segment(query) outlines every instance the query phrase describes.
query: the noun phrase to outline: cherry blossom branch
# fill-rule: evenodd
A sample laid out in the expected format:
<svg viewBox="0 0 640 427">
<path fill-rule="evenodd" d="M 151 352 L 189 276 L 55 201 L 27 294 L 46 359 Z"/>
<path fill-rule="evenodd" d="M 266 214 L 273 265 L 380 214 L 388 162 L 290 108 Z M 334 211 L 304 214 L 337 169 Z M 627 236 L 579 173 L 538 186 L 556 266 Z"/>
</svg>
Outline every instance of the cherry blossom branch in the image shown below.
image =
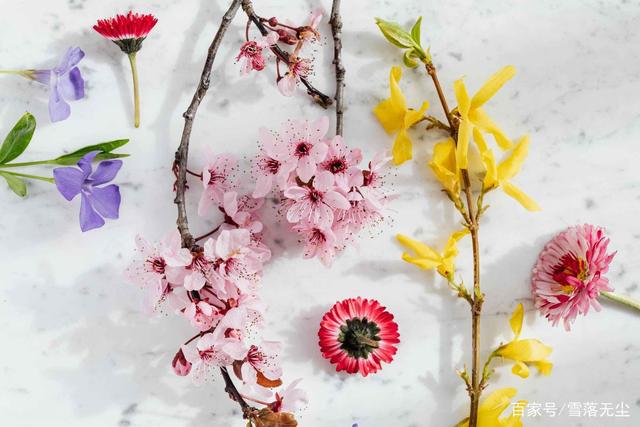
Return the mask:
<svg viewBox="0 0 640 427">
<path fill-rule="evenodd" d="M 177 206 L 178 211 L 177 224 L 178 229 L 182 238 L 183 247 L 193 250 L 199 249 L 194 238 L 190 232 L 188 226 L 188 221 L 186 209 L 185 195 L 187 184 L 187 166 L 190 137 L 194 120 L 197 110 L 209 87 L 212 67 L 219 47 L 226 32 L 231 22 L 235 16 L 240 5 L 241 0 L 233 0 L 229 8 L 222 18 L 221 24 L 208 50 L 208 54 L 201 75 L 199 84 L 188 108 L 183 114 L 185 121 L 180 144 L 175 154 L 175 163 L 177 171 L 176 196 L 174 202 Z"/>
<path fill-rule="evenodd" d="M 334 43 L 334 56 L 333 63 L 335 67 L 336 83 L 336 92 L 334 97 L 336 104 L 336 135 L 343 135 L 343 100 L 345 69 L 342 63 L 342 22 L 340 12 L 340 8 L 341 0 L 333 0 L 330 21 Z"/>
<path fill-rule="evenodd" d="M 191 131 L 197 110 L 209 87 L 212 67 L 219 47 L 228 28 L 239 8 L 241 0 L 233 0 L 223 17 L 219 28 L 208 50 L 208 54 L 204 65 L 199 84 L 188 108 L 183 115 L 185 122 L 180 144 L 175 154 L 175 164 L 177 168 L 176 196 L 174 202 L 177 206 L 178 211 L 177 226 L 181 236 L 183 247 L 188 248 L 194 251 L 200 249 L 197 243 L 197 239 L 193 237 L 189 230 L 186 208 L 185 195 L 187 184 L 187 164 Z M 236 388 L 225 367 L 221 367 L 220 371 L 225 383 L 225 390 L 233 400 L 239 404 L 243 413 L 243 418 L 247 419 L 255 409 L 248 405 Z"/>
<path fill-rule="evenodd" d="M 321 106 L 326 109 L 333 103 L 331 98 L 313 86 L 306 77 L 300 76 L 300 80 L 306 88 L 309 95 Z M 264 20 L 255 13 L 251 0 L 241 0 L 242 8 L 249 20 L 253 22 L 263 36 L 269 35 L 269 31 L 262 21 Z M 281 60 L 287 64 L 289 63 L 289 54 L 276 45 L 270 46 L 270 50 Z"/>
</svg>

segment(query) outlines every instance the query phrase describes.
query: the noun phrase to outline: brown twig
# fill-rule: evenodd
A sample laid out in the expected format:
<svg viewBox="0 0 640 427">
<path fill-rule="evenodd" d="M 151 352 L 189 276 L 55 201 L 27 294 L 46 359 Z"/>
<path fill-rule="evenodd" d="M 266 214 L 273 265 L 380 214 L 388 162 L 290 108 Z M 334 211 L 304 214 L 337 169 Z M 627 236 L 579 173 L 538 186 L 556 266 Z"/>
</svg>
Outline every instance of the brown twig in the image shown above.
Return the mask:
<svg viewBox="0 0 640 427">
<path fill-rule="evenodd" d="M 325 109 L 329 107 L 333 102 L 331 98 L 313 86 L 306 77 L 301 76 L 300 80 L 306 88 L 308 93 L 314 100 L 316 102 Z M 269 31 L 263 23 L 260 17 L 255 12 L 251 0 L 241 0 L 242 9 L 250 20 L 251 20 L 263 36 L 268 35 Z M 287 64 L 289 63 L 289 54 L 276 45 L 271 46 L 271 51 L 281 60 Z"/>
<path fill-rule="evenodd" d="M 185 195 L 187 183 L 187 164 L 191 131 L 197 110 L 209 87 L 212 67 L 219 47 L 230 24 L 239 9 L 241 0 L 233 0 L 223 17 L 219 28 L 208 50 L 208 54 L 204 65 L 199 84 L 188 108 L 183 115 L 185 122 L 180 144 L 175 154 L 175 165 L 177 169 L 177 175 L 176 196 L 174 202 L 177 206 L 178 210 L 177 226 L 182 238 L 182 246 L 193 251 L 200 249 L 189 230 L 185 199 Z M 226 369 L 223 366 L 220 370 L 225 382 L 225 391 L 240 405 L 245 420 L 254 409 L 246 403 L 234 385 Z"/>
<path fill-rule="evenodd" d="M 336 83 L 336 92 L 334 97 L 336 104 L 336 135 L 343 135 L 343 101 L 345 69 L 342 63 L 342 21 L 340 13 L 340 8 L 341 0 L 333 0 L 330 18 L 330 23 L 332 31 L 334 43 L 334 56 L 333 63 L 335 67 Z"/>
<path fill-rule="evenodd" d="M 484 298 L 480 288 L 480 259 L 478 230 L 479 231 L 478 216 L 475 212 L 469 174 L 466 169 L 462 169 L 463 190 L 466 197 L 467 213 L 462 214 L 471 235 L 474 265 L 474 280 L 472 297 L 469 301 L 472 320 L 472 364 L 471 383 L 468 389 L 470 400 L 470 406 L 469 427 L 477 427 L 478 408 L 483 385 L 480 379 L 480 361 L 479 357 L 480 345 L 480 325 L 481 311 Z M 436 67 L 429 61 L 425 64 L 427 72 L 432 79 L 449 125 L 449 132 L 455 143 L 457 143 L 458 129 L 459 122 L 450 111 L 445 97 L 437 76 Z"/>
<path fill-rule="evenodd" d="M 226 32 L 231 22 L 235 16 L 240 5 L 241 0 L 233 0 L 229 8 L 222 18 L 221 24 L 208 50 L 208 54 L 201 75 L 200 81 L 188 108 L 183 114 L 185 121 L 180 144 L 175 154 L 175 163 L 177 166 L 177 177 L 176 196 L 174 202 L 177 206 L 178 211 L 177 226 L 182 238 L 182 243 L 184 247 L 193 250 L 197 250 L 198 246 L 189 230 L 185 199 L 187 167 L 188 156 L 190 137 L 194 120 L 197 110 L 209 87 L 212 67 L 219 47 Z"/>
</svg>

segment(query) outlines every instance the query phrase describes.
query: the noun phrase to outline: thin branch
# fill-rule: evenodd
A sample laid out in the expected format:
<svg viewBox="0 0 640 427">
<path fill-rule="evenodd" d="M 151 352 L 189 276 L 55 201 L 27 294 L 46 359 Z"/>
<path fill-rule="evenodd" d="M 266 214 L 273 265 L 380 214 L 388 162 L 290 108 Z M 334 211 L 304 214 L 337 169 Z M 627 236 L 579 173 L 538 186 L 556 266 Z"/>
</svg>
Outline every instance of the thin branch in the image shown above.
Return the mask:
<svg viewBox="0 0 640 427">
<path fill-rule="evenodd" d="M 228 28 L 239 8 L 241 0 L 233 0 L 227 11 L 224 15 L 220 26 L 208 50 L 208 54 L 204 65 L 199 84 L 188 108 L 183 115 L 185 122 L 180 144 L 175 154 L 175 164 L 177 171 L 176 196 L 174 202 L 177 206 L 178 211 L 177 226 L 182 238 L 182 246 L 195 251 L 200 249 L 189 230 L 185 200 L 185 195 L 187 184 L 187 164 L 191 131 L 197 110 L 209 87 L 212 67 L 219 47 Z M 221 367 L 220 370 L 225 382 L 225 390 L 240 406 L 243 413 L 243 418 L 248 418 L 251 412 L 256 410 L 246 403 L 234 385 L 225 367 Z"/>
<path fill-rule="evenodd" d="M 334 56 L 333 63 L 335 67 L 336 83 L 336 92 L 334 97 L 336 104 L 336 135 L 343 135 L 343 113 L 343 100 L 345 69 L 342 63 L 342 21 L 340 13 L 340 8 L 341 0 L 333 0 L 330 21 L 334 43 Z"/>
<path fill-rule="evenodd" d="M 326 109 L 333 103 L 331 98 L 313 86 L 306 77 L 301 76 L 300 80 L 307 89 L 307 93 L 321 106 Z M 242 8 L 248 17 L 258 29 L 263 36 L 268 35 L 269 31 L 260 18 L 255 12 L 251 0 L 241 0 Z M 289 54 L 276 45 L 271 46 L 271 51 L 281 60 L 287 64 L 289 63 Z"/>
<path fill-rule="evenodd" d="M 212 67 L 219 47 L 226 32 L 231 22 L 235 16 L 240 5 L 241 0 L 233 0 L 229 8 L 222 18 L 221 24 L 208 50 L 208 54 L 201 75 L 199 84 L 188 108 L 183 115 L 185 122 L 180 144 L 175 154 L 175 163 L 177 166 L 177 175 L 176 196 L 174 202 L 177 206 L 178 211 L 177 226 L 182 238 L 183 247 L 193 250 L 199 249 L 195 240 L 189 230 L 185 199 L 187 167 L 188 156 L 190 137 L 194 120 L 197 110 L 209 87 Z"/>
</svg>

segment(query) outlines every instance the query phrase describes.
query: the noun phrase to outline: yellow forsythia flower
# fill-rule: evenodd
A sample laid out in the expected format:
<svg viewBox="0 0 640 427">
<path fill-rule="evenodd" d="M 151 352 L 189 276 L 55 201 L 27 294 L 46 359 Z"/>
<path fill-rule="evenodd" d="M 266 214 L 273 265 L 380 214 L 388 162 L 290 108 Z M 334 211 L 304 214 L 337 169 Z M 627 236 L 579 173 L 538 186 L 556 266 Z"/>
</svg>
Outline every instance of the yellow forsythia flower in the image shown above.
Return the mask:
<svg viewBox="0 0 640 427">
<path fill-rule="evenodd" d="M 481 402 L 478 409 L 478 427 L 522 427 L 523 425 L 520 419 L 523 413 L 516 413 L 515 408 L 521 408 L 523 411 L 526 406 L 527 400 L 519 400 L 514 404 L 514 409 L 510 415 L 505 418 L 500 418 L 503 412 L 511 405 L 511 401 L 517 392 L 515 388 L 505 388 L 494 391 Z M 468 418 L 456 425 L 456 427 L 468 427 L 469 423 Z"/>
<path fill-rule="evenodd" d="M 528 153 L 529 140 L 528 136 L 524 136 L 517 142 L 515 147 L 503 161 L 496 165 L 495 158 L 492 151 L 487 145 L 480 131 L 474 128 L 474 140 L 479 150 L 483 164 L 486 170 L 486 174 L 483 183 L 483 187 L 485 191 L 498 187 L 502 188 L 505 193 L 516 200 L 524 207 L 528 210 L 533 211 L 541 210 L 540 206 L 532 199 L 509 181 L 514 177 L 519 171 Z"/>
<path fill-rule="evenodd" d="M 441 275 L 451 281 L 455 271 L 455 259 L 458 254 L 457 243 L 462 237 L 469 233 L 468 229 L 463 229 L 452 234 L 449 239 L 442 254 L 439 253 L 424 243 L 415 240 L 401 234 L 396 235 L 397 240 L 406 248 L 412 251 L 416 255 L 404 252 L 401 258 L 405 261 L 427 270 L 435 268 Z"/>
<path fill-rule="evenodd" d="M 470 138 L 473 129 L 478 128 L 485 132 L 492 134 L 499 146 L 503 149 L 507 149 L 511 147 L 511 142 L 481 107 L 509 80 L 515 75 L 515 68 L 512 66 L 506 66 L 490 77 L 475 95 L 470 99 L 462 78 L 454 82 L 454 90 L 456 99 L 458 104 L 457 108 L 460 115 L 460 123 L 458 131 L 458 141 L 456 155 L 459 169 L 467 169 L 468 165 L 468 160 L 467 156 Z"/>
<path fill-rule="evenodd" d="M 510 320 L 510 326 L 515 335 L 512 341 L 499 347 L 494 353 L 498 356 L 508 359 L 513 360 L 515 363 L 512 369 L 513 373 L 523 378 L 527 378 L 529 374 L 529 365 L 535 366 L 542 375 L 550 375 L 552 368 L 552 363 L 546 359 L 552 351 L 552 348 L 535 339 L 519 339 L 522 327 L 524 310 L 522 304 L 518 304 Z"/>
<path fill-rule="evenodd" d="M 408 135 L 407 130 L 424 117 L 424 113 L 429 106 L 429 102 L 424 102 L 419 110 L 415 110 L 407 108 L 406 99 L 399 86 L 399 82 L 402 76 L 402 69 L 396 66 L 391 68 L 390 73 L 390 98 L 384 100 L 377 105 L 373 110 L 376 116 L 388 134 L 396 134 L 392 152 L 394 162 L 397 166 L 412 158 L 412 142 Z"/>
<path fill-rule="evenodd" d="M 460 171 L 457 166 L 456 157 L 456 148 L 454 140 L 450 138 L 435 144 L 431 161 L 428 164 L 437 178 L 448 192 L 454 195 L 458 195 L 461 187 L 460 180 Z"/>
</svg>

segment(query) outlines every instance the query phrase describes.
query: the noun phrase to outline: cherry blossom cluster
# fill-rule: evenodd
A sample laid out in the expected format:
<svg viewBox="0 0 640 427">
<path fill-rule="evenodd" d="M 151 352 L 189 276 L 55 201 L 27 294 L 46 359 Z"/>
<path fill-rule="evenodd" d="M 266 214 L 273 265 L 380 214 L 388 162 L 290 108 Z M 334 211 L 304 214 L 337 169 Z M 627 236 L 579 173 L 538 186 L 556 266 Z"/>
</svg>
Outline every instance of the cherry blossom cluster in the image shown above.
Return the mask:
<svg viewBox="0 0 640 427">
<path fill-rule="evenodd" d="M 365 169 L 361 168 L 362 154 L 359 149 L 350 149 L 345 145 L 341 136 L 327 137 L 329 121 L 326 116 L 312 122 L 305 120 L 291 120 L 284 124 L 280 132 L 271 131 L 264 128 L 260 129 L 259 138 L 260 149 L 253 168 L 257 178 L 253 198 L 262 198 L 274 190 L 281 198 L 283 210 L 292 230 L 298 233 L 301 241 L 304 245 L 304 258 L 318 257 L 328 267 L 339 252 L 364 228 L 384 219 L 384 206 L 389 200 L 383 189 L 383 173 L 390 159 L 384 152 L 378 153 Z"/>
<path fill-rule="evenodd" d="M 320 36 L 317 29 L 323 15 L 322 11 L 316 10 L 310 16 L 306 25 L 298 26 L 290 22 L 282 23 L 274 16 L 268 19 L 260 18 L 261 26 L 269 33 L 254 39 L 249 38 L 249 22 L 247 26 L 246 40 L 241 47 L 239 53 L 236 58 L 236 62 L 240 63 L 242 75 L 248 75 L 252 70 L 261 71 L 265 68 L 267 59 L 264 50 L 269 49 L 276 58 L 276 80 L 278 88 L 283 95 L 288 96 L 292 95 L 301 79 L 309 76 L 313 70 L 313 57 L 306 53 L 306 47 L 319 40 Z M 293 47 L 290 51 L 284 50 Z"/>
<path fill-rule="evenodd" d="M 231 181 L 232 172 L 235 168 L 235 161 L 228 156 L 207 154 L 206 163 L 201 174 L 203 189 L 198 211 L 202 215 L 207 215 L 214 208 L 220 211 L 224 219 L 222 224 L 213 231 L 203 244 L 190 250 L 182 247 L 181 237 L 176 229 L 155 246 L 137 236 L 137 246 L 140 256 L 127 270 L 128 278 L 146 291 L 146 304 L 151 311 L 172 311 L 190 323 L 197 333 L 180 347 L 172 361 L 173 371 L 180 376 L 191 375 L 196 385 L 214 377 L 220 368 L 230 367 L 239 381 L 238 389 L 245 399 L 265 405 L 274 412 L 292 412 L 305 405 L 307 400 L 306 393 L 297 387 L 299 380 L 293 382 L 287 387 L 280 390 L 282 373 L 279 362 L 280 342 L 259 340 L 265 308 L 258 296 L 264 263 L 270 259 L 271 252 L 261 239 L 262 224 L 256 214 L 262 202 L 248 195 L 239 195 Z"/>
</svg>

